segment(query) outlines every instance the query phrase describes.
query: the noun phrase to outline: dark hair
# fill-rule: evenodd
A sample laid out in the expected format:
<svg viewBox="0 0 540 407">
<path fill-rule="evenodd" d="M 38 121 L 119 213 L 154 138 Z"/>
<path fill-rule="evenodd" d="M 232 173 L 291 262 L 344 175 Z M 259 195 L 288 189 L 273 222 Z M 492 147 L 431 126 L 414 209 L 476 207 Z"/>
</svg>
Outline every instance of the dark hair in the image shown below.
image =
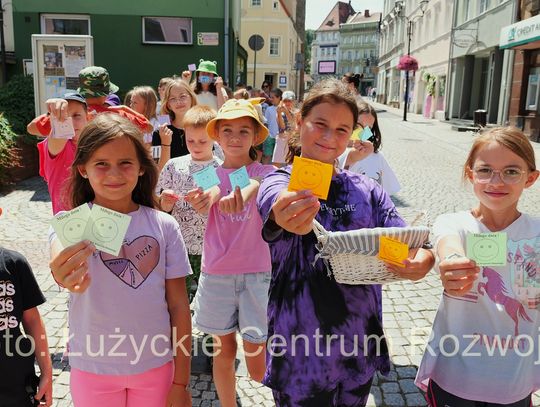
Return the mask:
<svg viewBox="0 0 540 407">
<path fill-rule="evenodd" d="M 108 143 L 123 137 L 128 138 L 134 145 L 139 163 L 143 174 L 139 178 L 136 186 L 132 193 L 132 199 L 135 203 L 153 208 L 158 207 L 154 194 L 159 172 L 157 167 L 143 141 L 143 134 L 135 125 L 125 118 L 113 113 L 101 113 L 84 128 L 79 138 L 74 160 L 71 169 L 71 176 L 68 183 L 68 195 L 72 209 L 90 201 L 96 197 L 88 179 L 82 177 L 77 168 L 86 164 L 97 149 L 101 148 Z"/>
<path fill-rule="evenodd" d="M 298 133 L 294 133 L 289 137 L 288 142 L 288 150 L 285 158 L 285 162 L 288 164 L 292 164 L 295 156 L 300 156 L 301 154 L 301 147 L 300 138 Z"/>
<path fill-rule="evenodd" d="M 304 119 L 316 105 L 323 103 L 340 104 L 345 104 L 350 110 L 353 116 L 352 130 L 356 128 L 358 119 L 358 106 L 354 95 L 350 91 L 344 83 L 336 79 L 326 79 L 315 84 L 310 90 L 308 96 L 304 101 L 300 110 L 301 119 Z"/>
<path fill-rule="evenodd" d="M 536 163 L 534 150 L 530 141 L 521 130 L 515 127 L 495 127 L 484 132 L 476 138 L 472 146 L 463 168 L 463 179 L 468 180 L 469 171 L 472 170 L 478 152 L 486 145 L 494 142 L 506 148 L 524 160 L 527 166 L 527 170 L 530 172 L 536 171 Z"/>
<path fill-rule="evenodd" d="M 378 119 L 376 111 L 372 106 L 365 102 L 359 102 L 358 105 L 359 116 L 362 114 L 369 114 L 373 116 L 375 120 L 372 128 L 371 128 L 373 135 L 369 140 L 373 145 L 375 154 L 381 149 L 382 143 L 382 137 L 378 123 Z"/>
<path fill-rule="evenodd" d="M 200 72 L 196 73 L 195 81 L 195 85 L 193 89 L 194 93 L 198 95 L 199 94 L 203 91 L 202 86 L 202 85 L 198 80 L 198 79 Z M 211 82 L 208 91 L 210 92 L 214 95 L 217 96 L 217 90 L 214 82 Z M 216 76 L 217 75 L 212 74 L 215 80 Z"/>
<path fill-rule="evenodd" d="M 268 93 L 276 95 L 281 101 L 282 99 L 283 92 L 278 88 L 274 88 Z"/>
<path fill-rule="evenodd" d="M 343 75 L 342 80 L 346 83 L 353 83 L 356 90 L 358 91 L 360 83 L 360 79 L 363 78 L 363 74 L 348 72 Z"/>
</svg>

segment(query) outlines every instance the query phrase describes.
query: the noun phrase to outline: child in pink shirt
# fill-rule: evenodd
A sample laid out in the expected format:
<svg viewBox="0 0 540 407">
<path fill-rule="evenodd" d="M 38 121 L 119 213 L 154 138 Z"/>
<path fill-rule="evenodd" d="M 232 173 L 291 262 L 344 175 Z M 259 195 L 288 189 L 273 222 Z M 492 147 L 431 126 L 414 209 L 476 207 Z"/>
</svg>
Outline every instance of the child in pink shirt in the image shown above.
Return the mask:
<svg viewBox="0 0 540 407">
<path fill-rule="evenodd" d="M 216 170 L 221 184 L 204 192 L 200 189 L 188 192 L 186 198 L 199 213 L 208 213 L 208 222 L 204 238 L 201 275 L 198 290 L 194 301 L 195 307 L 194 325 L 203 332 L 214 335 L 215 348 L 213 370 L 213 376 L 222 407 L 236 406 L 234 364 L 237 348 L 236 331 L 242 335 L 248 370 L 252 379 L 261 382 L 265 367 L 265 346 L 267 331 L 266 313 L 271 265 L 269 248 L 261 236 L 262 220 L 254 203 L 261 179 L 274 170 L 273 166 L 256 163 L 256 152 L 253 147 L 262 143 L 268 134 L 268 130 L 261 122 L 254 106 L 247 100 L 229 100 L 222 106 L 217 115 L 207 126 L 208 135 L 218 142 L 224 151 L 224 163 Z M 233 189 L 228 175 L 245 166 L 250 179 L 248 186 Z"/>
</svg>

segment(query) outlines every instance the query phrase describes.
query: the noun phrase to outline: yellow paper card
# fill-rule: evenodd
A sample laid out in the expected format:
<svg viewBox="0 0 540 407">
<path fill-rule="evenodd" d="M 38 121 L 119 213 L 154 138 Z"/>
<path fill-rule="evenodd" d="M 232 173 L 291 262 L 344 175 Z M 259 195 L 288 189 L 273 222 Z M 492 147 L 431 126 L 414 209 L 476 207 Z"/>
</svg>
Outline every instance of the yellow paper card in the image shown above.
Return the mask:
<svg viewBox="0 0 540 407">
<path fill-rule="evenodd" d="M 295 156 L 293 162 L 291 177 L 288 188 L 289 191 L 293 191 L 310 190 L 317 197 L 326 201 L 327 198 L 333 172 L 333 166 L 329 164 L 301 157 Z"/>
<path fill-rule="evenodd" d="M 360 127 L 359 127 L 353 131 L 350 137 L 350 140 L 361 140 L 361 132 L 364 130 Z"/>
<path fill-rule="evenodd" d="M 380 236 L 379 245 L 379 259 L 392 264 L 396 265 L 400 267 L 405 267 L 403 263 L 404 260 L 407 259 L 409 250 L 408 244 L 400 242 L 399 240 L 394 239 L 384 236 Z"/>
</svg>

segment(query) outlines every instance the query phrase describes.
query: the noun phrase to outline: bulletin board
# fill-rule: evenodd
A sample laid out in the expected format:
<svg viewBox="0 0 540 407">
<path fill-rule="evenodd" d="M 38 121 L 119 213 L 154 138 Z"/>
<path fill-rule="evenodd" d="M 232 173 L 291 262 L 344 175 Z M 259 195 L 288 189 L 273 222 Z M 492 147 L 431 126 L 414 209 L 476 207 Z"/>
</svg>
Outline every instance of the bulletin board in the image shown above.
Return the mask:
<svg viewBox="0 0 540 407">
<path fill-rule="evenodd" d="M 59 97 L 70 91 L 75 92 L 79 85 L 78 74 L 81 69 L 94 64 L 93 57 L 93 37 L 86 35 L 49 35 L 33 34 L 32 39 L 32 55 L 34 76 L 34 95 L 36 116 L 46 112 L 45 101 L 50 98 Z"/>
</svg>

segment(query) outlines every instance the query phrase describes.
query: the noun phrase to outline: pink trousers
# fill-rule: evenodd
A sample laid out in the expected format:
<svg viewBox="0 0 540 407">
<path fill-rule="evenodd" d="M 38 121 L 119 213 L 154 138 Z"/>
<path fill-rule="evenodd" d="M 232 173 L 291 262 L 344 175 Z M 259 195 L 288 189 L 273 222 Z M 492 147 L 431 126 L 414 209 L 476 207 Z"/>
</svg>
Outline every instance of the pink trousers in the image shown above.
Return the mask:
<svg viewBox="0 0 540 407">
<path fill-rule="evenodd" d="M 173 361 L 140 374 L 128 375 L 101 375 L 87 372 L 72 368 L 70 378 L 70 388 L 73 402 L 75 407 L 165 407 L 166 398 L 172 383 L 174 371 Z"/>
</svg>

